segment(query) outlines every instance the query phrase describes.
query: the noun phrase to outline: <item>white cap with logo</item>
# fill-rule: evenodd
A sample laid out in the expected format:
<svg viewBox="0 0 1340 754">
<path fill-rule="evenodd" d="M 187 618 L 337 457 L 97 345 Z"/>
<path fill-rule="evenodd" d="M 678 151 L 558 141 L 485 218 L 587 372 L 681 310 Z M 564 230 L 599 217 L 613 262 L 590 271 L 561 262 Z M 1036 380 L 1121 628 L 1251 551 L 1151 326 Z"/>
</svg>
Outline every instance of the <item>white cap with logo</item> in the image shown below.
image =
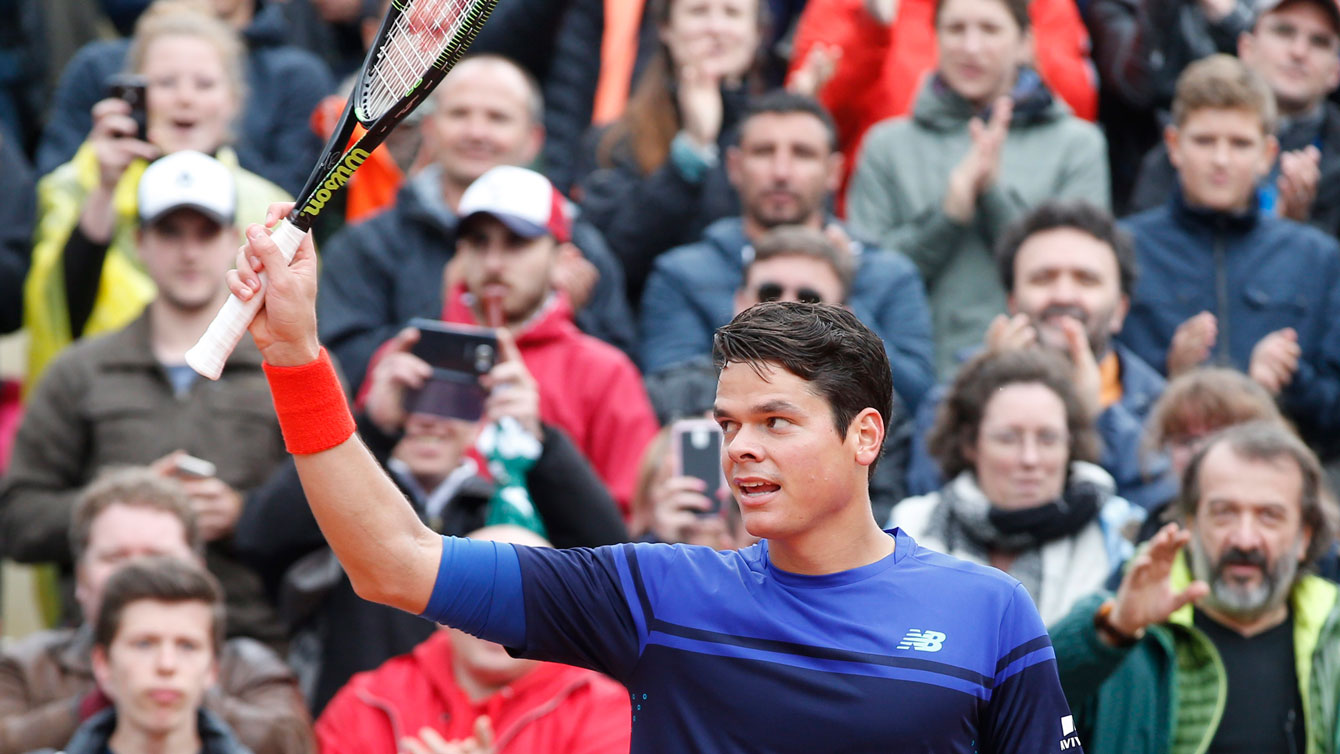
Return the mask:
<svg viewBox="0 0 1340 754">
<path fill-rule="evenodd" d="M 493 216 L 515 233 L 527 238 L 533 238 L 549 234 L 561 243 L 570 240 L 571 226 L 565 207 L 567 199 L 542 175 L 529 169 L 512 166 L 499 166 L 489 170 L 473 182 L 462 195 L 458 207 L 459 227 L 475 215 L 482 214 Z"/>
<path fill-rule="evenodd" d="M 235 217 L 237 199 L 235 182 L 231 171 L 214 158 L 201 152 L 186 150 L 169 154 L 156 160 L 147 167 L 138 185 L 138 210 L 141 223 L 147 227 L 176 209 L 189 208 L 197 211 L 222 225 L 231 225 Z"/>
</svg>

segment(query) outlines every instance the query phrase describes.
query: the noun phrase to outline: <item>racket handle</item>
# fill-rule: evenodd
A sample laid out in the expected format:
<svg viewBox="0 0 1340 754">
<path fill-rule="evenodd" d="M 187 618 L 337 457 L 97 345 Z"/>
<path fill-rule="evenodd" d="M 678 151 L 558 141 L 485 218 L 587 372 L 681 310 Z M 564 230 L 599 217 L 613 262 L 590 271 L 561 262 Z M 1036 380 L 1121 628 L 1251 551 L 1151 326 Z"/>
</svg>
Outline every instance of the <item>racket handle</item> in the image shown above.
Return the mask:
<svg viewBox="0 0 1340 754">
<path fill-rule="evenodd" d="M 186 363 L 199 374 L 212 380 L 218 380 L 227 359 L 239 342 L 262 305 L 268 276 L 262 271 L 259 275 L 261 287 L 246 303 L 231 294 L 200 339 L 185 355 Z M 284 219 L 269 236 L 283 254 L 286 263 L 291 261 L 306 232 Z"/>
</svg>

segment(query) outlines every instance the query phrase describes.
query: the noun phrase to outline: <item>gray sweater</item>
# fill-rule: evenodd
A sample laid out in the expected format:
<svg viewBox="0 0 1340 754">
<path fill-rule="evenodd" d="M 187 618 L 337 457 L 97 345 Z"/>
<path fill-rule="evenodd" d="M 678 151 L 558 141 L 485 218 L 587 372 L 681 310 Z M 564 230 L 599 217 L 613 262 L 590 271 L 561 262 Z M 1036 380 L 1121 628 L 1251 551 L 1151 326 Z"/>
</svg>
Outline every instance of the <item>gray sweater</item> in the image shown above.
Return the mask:
<svg viewBox="0 0 1340 754">
<path fill-rule="evenodd" d="M 922 88 L 911 117 L 896 118 L 878 124 L 867 133 L 847 196 L 848 219 L 858 232 L 910 257 L 917 264 L 927 287 L 932 316 L 937 374 L 947 380 L 956 368 L 958 351 L 978 344 L 991 318 L 1005 310 L 1005 298 L 992 257 L 993 246 L 1006 226 L 1030 208 L 1052 198 L 1082 198 L 1104 208 L 1111 205 L 1105 139 L 1095 126 L 1071 115 L 1065 105 L 1035 85 L 1026 102 L 1018 102 L 1002 152 L 999 178 L 978 199 L 976 215 L 968 226 L 946 217 L 942 208 L 950 174 L 972 146 L 968 123 L 977 114 L 971 104 L 933 79 Z"/>
</svg>

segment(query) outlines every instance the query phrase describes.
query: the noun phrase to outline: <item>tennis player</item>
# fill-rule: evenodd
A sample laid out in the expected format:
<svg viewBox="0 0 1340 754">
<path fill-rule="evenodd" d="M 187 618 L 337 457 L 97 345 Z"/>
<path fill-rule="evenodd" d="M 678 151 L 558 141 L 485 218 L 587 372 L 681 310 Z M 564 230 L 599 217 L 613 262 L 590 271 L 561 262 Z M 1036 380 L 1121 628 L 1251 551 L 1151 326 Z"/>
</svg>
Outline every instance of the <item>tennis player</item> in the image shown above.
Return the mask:
<svg viewBox="0 0 1340 754">
<path fill-rule="evenodd" d="M 440 536 L 424 526 L 356 436 L 344 395 L 315 333 L 316 259 L 308 239 L 288 268 L 262 228 L 252 225 L 229 283 L 243 300 L 258 294 L 258 269 L 269 272 L 263 307 L 250 329 L 263 357 L 282 428 L 317 520 L 359 594 L 504 645 L 519 656 L 594 668 L 625 684 L 632 698 L 633 752 L 1080 752 L 1047 633 L 1025 590 L 1009 576 L 922 549 L 904 533 L 881 531 L 870 510 L 867 476 L 878 460 L 892 395 L 890 368 L 879 339 L 846 310 L 833 306 L 778 302 L 751 307 L 717 332 L 713 353 L 721 369 L 714 412 L 725 434 L 722 465 L 748 531 L 764 540 L 745 550 L 718 552 L 703 547 L 629 544 L 590 549 L 553 550 Z M 274 204 L 266 221 L 273 224 L 289 210 Z M 508 335 L 500 330 L 501 348 L 516 357 Z"/>
</svg>

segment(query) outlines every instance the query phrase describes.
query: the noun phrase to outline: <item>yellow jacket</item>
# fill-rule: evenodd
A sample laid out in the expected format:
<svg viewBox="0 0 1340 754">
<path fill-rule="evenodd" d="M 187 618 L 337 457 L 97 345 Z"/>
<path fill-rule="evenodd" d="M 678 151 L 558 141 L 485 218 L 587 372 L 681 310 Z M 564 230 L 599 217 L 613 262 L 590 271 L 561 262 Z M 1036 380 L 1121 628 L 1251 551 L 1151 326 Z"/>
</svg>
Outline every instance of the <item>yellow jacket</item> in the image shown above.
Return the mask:
<svg viewBox="0 0 1340 754">
<path fill-rule="evenodd" d="M 73 340 L 64 284 L 63 252 L 70 235 L 77 224 L 85 201 L 97 185 L 99 170 L 93 148 L 87 141 L 70 161 L 38 181 L 38 216 L 31 266 L 24 286 L 24 326 L 29 336 L 29 359 L 25 382 L 25 393 L 35 384 L 53 357 Z M 156 295 L 155 286 L 142 267 L 136 251 L 135 231 L 138 224 L 137 187 L 147 163 L 138 159 L 126 169 L 114 190 L 115 226 L 102 268 L 95 301 L 81 334 L 86 336 L 119 329 L 130 323 Z M 238 223 L 261 222 L 269 203 L 290 200 L 290 196 L 274 184 L 241 168 L 232 149 L 222 146 L 214 156 L 234 172 L 238 194 Z"/>
</svg>

